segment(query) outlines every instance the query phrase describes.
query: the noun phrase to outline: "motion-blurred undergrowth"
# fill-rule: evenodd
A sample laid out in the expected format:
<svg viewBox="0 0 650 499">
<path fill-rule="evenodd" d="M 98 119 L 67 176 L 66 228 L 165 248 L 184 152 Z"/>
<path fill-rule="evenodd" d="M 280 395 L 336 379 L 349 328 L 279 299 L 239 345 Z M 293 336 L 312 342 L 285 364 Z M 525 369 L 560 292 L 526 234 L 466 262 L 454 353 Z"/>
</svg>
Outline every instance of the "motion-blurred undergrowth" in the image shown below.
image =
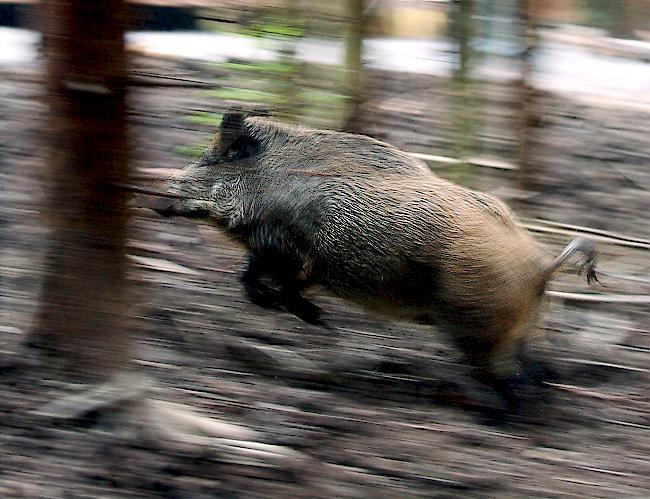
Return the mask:
<svg viewBox="0 0 650 499">
<path fill-rule="evenodd" d="M 299 123 L 326 128 L 341 128 L 345 120 L 349 98 L 345 86 L 345 67 L 307 62 L 297 56 L 300 41 L 308 34 L 312 36 L 333 37 L 341 34 L 341 22 L 315 22 L 289 1 L 285 7 L 270 7 L 257 13 L 254 19 L 244 25 L 231 26 L 216 22 L 205 22 L 201 25 L 204 29 L 238 35 L 253 40 L 258 48 L 276 52 L 277 58 L 270 60 L 232 60 L 213 64 L 227 75 L 220 79 L 220 88 L 205 92 L 218 106 L 226 107 L 232 104 L 241 105 L 262 105 L 268 108 L 272 115 L 284 121 Z M 213 129 L 221 124 L 222 114 L 211 110 L 193 112 L 187 116 L 188 123 Z M 209 141 L 175 148 L 178 155 L 194 158 L 200 156 Z"/>
</svg>

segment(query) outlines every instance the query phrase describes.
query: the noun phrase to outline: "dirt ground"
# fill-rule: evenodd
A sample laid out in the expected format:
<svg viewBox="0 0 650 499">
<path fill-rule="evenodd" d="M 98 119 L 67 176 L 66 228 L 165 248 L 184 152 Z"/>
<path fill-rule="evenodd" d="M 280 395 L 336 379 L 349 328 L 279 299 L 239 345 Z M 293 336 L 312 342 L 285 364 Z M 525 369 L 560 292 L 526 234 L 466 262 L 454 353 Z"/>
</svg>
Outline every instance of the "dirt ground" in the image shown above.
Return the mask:
<svg viewBox="0 0 650 499">
<path fill-rule="evenodd" d="M 650 329 L 648 305 L 551 300 L 540 328 L 546 334 L 538 349 L 562 378 L 547 390 L 547 400 L 507 426 L 489 426 L 463 395 L 474 391 L 458 353 L 425 327 L 381 321 L 324 294 L 314 295 L 336 332 L 308 325 L 285 313 L 265 311 L 247 302 L 238 280 L 246 255 L 214 229 L 186 220 L 165 220 L 144 210 L 134 210 L 130 243 L 137 300 L 133 307 L 137 365 L 155 381 L 154 397 L 192 407 L 199 413 L 255 428 L 261 441 L 300 453 L 286 461 L 238 456 L 204 446 L 174 448 L 134 436 L 133 424 L 92 413 L 80 420 L 59 422 L 36 412 L 53 398 L 84 388 L 61 381 L 52 365 L 2 372 L 0 387 L 0 497 L 260 497 L 646 497 L 650 492 L 650 393 L 648 388 Z M 650 176 L 650 111 L 592 104 L 546 95 L 539 100 L 545 116 L 538 138 L 543 191 L 518 200 L 512 172 L 480 168 L 462 177 L 467 183 L 517 202 L 518 214 L 623 233 L 642 242 L 629 246 L 600 241 L 602 278 L 609 294 L 650 295 L 650 264 L 647 248 Z M 37 206 L 44 192 L 43 171 L 41 86 L 32 72 L 0 77 L 1 142 L 0 162 L 0 350 L 11 353 L 28 330 L 39 280 L 40 254 L 45 231 Z M 439 79 L 392 73 L 374 73 L 367 108 L 368 133 L 411 151 L 435 154 L 453 141 L 448 118 L 449 103 Z M 223 108 L 226 104 L 207 99 L 204 89 L 143 87 L 132 92 L 132 131 L 138 172 L 180 167 L 185 161 L 173 153 L 178 146 L 205 142 L 209 128 L 188 123 L 185 116 L 193 110 Z M 506 87 L 486 90 L 479 133 L 483 155 L 514 158 L 516 107 L 510 102 L 515 91 Z M 169 63 L 140 61 L 143 70 L 211 79 L 210 73 Z M 553 290 L 589 292 L 583 278 L 564 273 L 553 282 Z M 558 251 L 571 235 L 539 234 L 551 251 Z M 455 176 L 448 168 L 440 174 Z"/>
</svg>

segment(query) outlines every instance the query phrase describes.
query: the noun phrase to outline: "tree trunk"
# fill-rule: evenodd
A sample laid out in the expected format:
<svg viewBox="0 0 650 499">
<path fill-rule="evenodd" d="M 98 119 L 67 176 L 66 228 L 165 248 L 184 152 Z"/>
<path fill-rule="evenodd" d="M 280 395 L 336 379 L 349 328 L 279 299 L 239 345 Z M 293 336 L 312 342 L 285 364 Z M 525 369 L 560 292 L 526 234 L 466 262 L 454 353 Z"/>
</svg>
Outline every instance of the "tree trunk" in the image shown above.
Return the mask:
<svg viewBox="0 0 650 499">
<path fill-rule="evenodd" d="M 454 27 L 455 38 L 458 46 L 459 59 L 457 69 L 455 73 L 455 78 L 459 81 L 463 83 L 467 81 L 472 57 L 472 50 L 471 43 L 473 35 L 473 25 L 472 18 L 475 6 L 473 0 L 458 0 L 457 5 L 457 9 L 453 16 L 455 16 Z"/>
<path fill-rule="evenodd" d="M 475 7 L 475 0 L 457 0 L 452 7 L 451 16 L 451 36 L 455 43 L 458 57 L 456 67 L 451 81 L 452 109 L 452 116 L 454 132 L 452 154 L 461 159 L 465 158 L 471 154 L 474 148 L 476 130 L 479 113 L 477 113 L 478 100 L 475 93 L 476 87 L 471 77 L 471 70 L 474 63 L 474 52 L 472 46 L 475 28 L 473 18 Z"/>
<path fill-rule="evenodd" d="M 127 15 L 125 2 L 106 0 L 50 0 L 43 3 L 44 46 L 47 63 L 47 95 L 50 112 L 46 139 L 49 146 L 48 163 L 46 215 L 51 231 L 46 251 L 45 270 L 35 326 L 30 335 L 30 344 L 40 347 L 64 360 L 70 373 L 91 380 L 106 378 L 127 364 L 130 352 L 129 336 L 126 329 L 127 293 L 125 244 L 127 215 L 125 194 L 114 185 L 128 180 L 128 150 L 125 123 L 125 99 L 127 75 L 124 33 Z"/>
<path fill-rule="evenodd" d="M 533 190 L 538 188 L 539 182 L 540 167 L 533 153 L 535 138 L 535 133 L 540 121 L 535 105 L 535 92 L 531 82 L 534 69 L 534 54 L 536 46 L 536 35 L 534 17 L 532 10 L 532 0 L 519 0 L 518 9 L 518 14 L 522 44 L 521 59 L 521 71 L 519 83 L 519 149 L 518 153 L 519 179 L 519 187 L 525 190 Z"/>
<path fill-rule="evenodd" d="M 362 48 L 365 29 L 366 16 L 364 14 L 364 0 L 348 0 L 348 27 L 345 42 L 345 90 L 348 101 L 346 122 L 344 128 L 347 132 L 361 133 L 361 122 L 362 84 Z"/>
</svg>

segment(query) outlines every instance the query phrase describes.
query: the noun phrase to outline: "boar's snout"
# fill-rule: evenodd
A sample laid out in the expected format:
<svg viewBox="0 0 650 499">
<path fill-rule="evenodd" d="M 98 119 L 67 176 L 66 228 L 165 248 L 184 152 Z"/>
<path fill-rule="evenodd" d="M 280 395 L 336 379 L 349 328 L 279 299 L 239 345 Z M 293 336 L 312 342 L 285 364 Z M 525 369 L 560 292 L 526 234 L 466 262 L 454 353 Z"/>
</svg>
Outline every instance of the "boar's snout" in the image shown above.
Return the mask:
<svg viewBox="0 0 650 499">
<path fill-rule="evenodd" d="M 203 217 L 209 214 L 210 202 L 206 200 L 193 198 L 178 192 L 177 186 L 173 184 L 168 184 L 161 187 L 129 187 L 130 190 L 136 193 L 135 198 L 130 203 L 137 208 L 142 208 L 152 210 L 165 217 L 175 216 L 192 217 Z"/>
<path fill-rule="evenodd" d="M 179 216 L 189 218 L 203 218 L 208 217 L 210 212 L 209 207 L 209 202 L 184 198 L 156 197 L 148 202 L 146 207 L 165 217 Z"/>
<path fill-rule="evenodd" d="M 139 194 L 136 198 L 134 204 L 138 207 L 152 210 L 163 216 L 168 217 L 173 215 L 178 212 L 178 206 L 182 200 L 160 196 L 153 194 L 151 195 L 147 193 L 147 195 Z"/>
</svg>

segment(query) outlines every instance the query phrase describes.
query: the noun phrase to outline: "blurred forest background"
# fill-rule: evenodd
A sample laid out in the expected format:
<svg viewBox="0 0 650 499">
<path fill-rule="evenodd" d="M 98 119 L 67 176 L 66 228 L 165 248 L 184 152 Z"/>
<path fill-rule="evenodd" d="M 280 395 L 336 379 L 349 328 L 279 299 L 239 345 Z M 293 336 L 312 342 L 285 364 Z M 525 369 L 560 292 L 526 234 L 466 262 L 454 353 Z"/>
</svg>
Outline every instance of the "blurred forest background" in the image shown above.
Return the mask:
<svg viewBox="0 0 650 499">
<path fill-rule="evenodd" d="M 650 397 L 648 390 L 650 331 L 650 0 L 559 0 L 171 0 L 14 2 L 0 1 L 0 497 L 593 497 L 646 496 L 650 487 Z M 384 322 L 329 296 L 315 296 L 337 331 L 324 331 L 283 313 L 271 313 L 246 302 L 238 280 L 246 255 L 219 232 L 190 220 L 166 220 L 135 206 L 116 184 L 151 185 L 200 155 L 211 141 L 225 110 L 232 106 L 267 107 L 278 120 L 366 134 L 387 141 L 426 162 L 439 175 L 497 196 L 514 208 L 524 226 L 555 253 L 574 235 L 587 235 L 599 243 L 602 289 L 592 290 L 569 272 L 553 280 L 539 348 L 563 379 L 550 385 L 548 407 L 507 429 L 484 426 L 477 415 L 480 403 L 466 396 L 467 369 L 453 349 L 425 327 Z"/>
</svg>

